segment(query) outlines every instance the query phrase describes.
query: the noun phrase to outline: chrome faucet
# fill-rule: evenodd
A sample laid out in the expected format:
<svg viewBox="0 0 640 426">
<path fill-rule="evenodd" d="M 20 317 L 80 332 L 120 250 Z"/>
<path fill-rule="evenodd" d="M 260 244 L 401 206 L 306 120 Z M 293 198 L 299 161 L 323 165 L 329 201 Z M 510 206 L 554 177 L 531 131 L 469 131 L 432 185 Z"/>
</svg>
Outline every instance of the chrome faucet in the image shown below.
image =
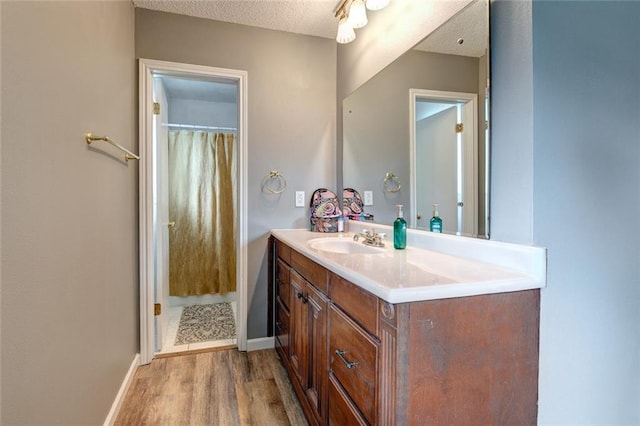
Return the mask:
<svg viewBox="0 0 640 426">
<path fill-rule="evenodd" d="M 383 244 L 382 239 L 386 237 L 386 234 L 382 233 L 376 233 L 373 229 L 370 231 L 364 228 L 361 233 L 354 234 L 353 240 L 358 242 L 359 237 L 363 237 L 362 243 L 366 245 L 377 247 L 384 247 L 384 242 Z"/>
</svg>

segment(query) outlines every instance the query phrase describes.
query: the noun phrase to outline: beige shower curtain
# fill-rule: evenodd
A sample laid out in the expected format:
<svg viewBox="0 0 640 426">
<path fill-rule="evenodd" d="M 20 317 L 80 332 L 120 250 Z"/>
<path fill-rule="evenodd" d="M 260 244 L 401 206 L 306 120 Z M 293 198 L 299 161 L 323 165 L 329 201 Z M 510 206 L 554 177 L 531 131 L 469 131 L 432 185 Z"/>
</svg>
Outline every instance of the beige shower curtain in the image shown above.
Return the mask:
<svg viewBox="0 0 640 426">
<path fill-rule="evenodd" d="M 236 291 L 236 244 L 235 239 L 236 217 L 235 213 L 236 181 L 236 166 L 233 134 L 226 134 L 195 131 L 170 131 L 169 136 L 169 218 L 176 223 L 170 230 L 169 244 L 170 296 L 180 296 L 224 293 Z"/>
</svg>

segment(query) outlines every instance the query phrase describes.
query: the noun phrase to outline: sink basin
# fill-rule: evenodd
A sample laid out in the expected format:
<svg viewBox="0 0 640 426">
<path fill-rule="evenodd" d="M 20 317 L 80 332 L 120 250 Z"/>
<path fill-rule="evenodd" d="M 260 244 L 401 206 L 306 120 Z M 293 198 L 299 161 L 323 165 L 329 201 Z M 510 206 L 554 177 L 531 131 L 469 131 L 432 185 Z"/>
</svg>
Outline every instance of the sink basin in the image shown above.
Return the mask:
<svg viewBox="0 0 640 426">
<path fill-rule="evenodd" d="M 307 245 L 312 249 L 334 253 L 347 254 L 376 254 L 383 253 L 384 249 L 385 248 L 368 246 L 347 238 L 318 238 L 307 241 Z"/>
</svg>

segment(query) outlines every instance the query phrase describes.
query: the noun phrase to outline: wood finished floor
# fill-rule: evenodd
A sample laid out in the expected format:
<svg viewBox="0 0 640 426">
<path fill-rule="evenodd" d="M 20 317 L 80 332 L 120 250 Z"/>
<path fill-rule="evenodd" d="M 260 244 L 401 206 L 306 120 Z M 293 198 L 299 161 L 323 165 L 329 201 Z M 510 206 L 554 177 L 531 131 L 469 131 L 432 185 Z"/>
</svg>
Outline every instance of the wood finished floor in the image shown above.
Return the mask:
<svg viewBox="0 0 640 426">
<path fill-rule="evenodd" d="M 243 353 L 232 349 L 165 358 L 154 359 L 149 365 L 138 367 L 114 425 L 296 425 L 308 425 L 284 369 L 273 349 Z"/>
</svg>

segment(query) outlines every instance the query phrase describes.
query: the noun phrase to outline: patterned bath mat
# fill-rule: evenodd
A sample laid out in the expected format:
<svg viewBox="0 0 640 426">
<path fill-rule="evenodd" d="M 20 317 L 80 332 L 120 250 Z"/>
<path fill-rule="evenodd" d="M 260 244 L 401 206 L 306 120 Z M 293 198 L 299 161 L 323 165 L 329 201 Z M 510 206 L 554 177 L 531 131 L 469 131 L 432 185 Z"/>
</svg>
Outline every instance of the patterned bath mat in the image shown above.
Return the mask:
<svg viewBox="0 0 640 426">
<path fill-rule="evenodd" d="M 179 324 L 175 342 L 175 346 L 193 343 L 227 339 L 232 339 L 236 337 L 236 329 L 234 315 L 230 304 L 226 302 L 222 303 L 185 306 L 183 310 Z"/>
</svg>

